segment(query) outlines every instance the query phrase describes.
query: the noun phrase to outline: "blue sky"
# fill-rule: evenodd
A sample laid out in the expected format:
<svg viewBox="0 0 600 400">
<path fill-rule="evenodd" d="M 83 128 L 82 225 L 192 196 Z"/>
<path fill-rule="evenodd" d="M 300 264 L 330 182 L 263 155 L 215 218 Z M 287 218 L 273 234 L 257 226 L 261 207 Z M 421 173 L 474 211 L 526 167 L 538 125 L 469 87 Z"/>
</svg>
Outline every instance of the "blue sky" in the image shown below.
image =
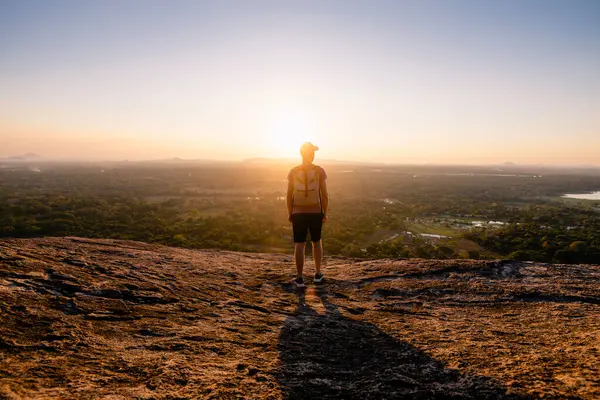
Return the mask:
<svg viewBox="0 0 600 400">
<path fill-rule="evenodd" d="M 508 161 L 556 164 L 600 164 L 600 116 L 600 2 L 596 1 L 196 1 L 0 1 L 0 156 L 32 151 L 51 157 L 130 158 L 172 157 L 236 159 L 259 156 L 296 156 L 298 144 L 307 138 L 320 144 L 322 157 L 395 162 L 483 163 Z"/>
</svg>

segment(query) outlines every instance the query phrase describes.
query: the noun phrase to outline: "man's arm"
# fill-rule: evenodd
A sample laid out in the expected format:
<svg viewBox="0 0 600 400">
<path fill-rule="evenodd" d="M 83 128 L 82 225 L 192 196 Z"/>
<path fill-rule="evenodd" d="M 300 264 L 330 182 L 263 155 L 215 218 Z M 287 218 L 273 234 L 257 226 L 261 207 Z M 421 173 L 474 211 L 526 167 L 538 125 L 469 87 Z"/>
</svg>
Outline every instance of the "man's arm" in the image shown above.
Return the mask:
<svg viewBox="0 0 600 400">
<path fill-rule="evenodd" d="M 294 194 L 293 186 L 293 182 L 290 180 L 288 180 L 288 185 L 286 199 L 286 203 L 288 214 L 288 220 L 291 221 L 291 219 L 293 208 L 293 192 Z"/>
<path fill-rule="evenodd" d="M 324 215 L 323 220 L 325 221 L 327 218 L 329 199 L 327 188 L 326 177 L 325 178 L 320 180 L 320 187 L 321 195 L 322 207 Z"/>
</svg>

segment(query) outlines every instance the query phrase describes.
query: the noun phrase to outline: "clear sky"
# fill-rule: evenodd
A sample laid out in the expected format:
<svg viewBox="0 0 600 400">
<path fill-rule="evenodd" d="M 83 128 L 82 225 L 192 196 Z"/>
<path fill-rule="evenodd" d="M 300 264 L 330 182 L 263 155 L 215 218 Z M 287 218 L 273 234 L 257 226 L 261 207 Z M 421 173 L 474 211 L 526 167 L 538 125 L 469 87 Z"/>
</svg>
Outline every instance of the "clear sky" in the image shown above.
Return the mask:
<svg viewBox="0 0 600 400">
<path fill-rule="evenodd" d="M 153 0 L 0 0 L 0 157 L 35 151 L 45 157 L 109 159 L 188 158 L 231 159 L 296 156 L 299 144 L 307 139 L 322 147 L 318 155 L 325 158 L 411 163 L 493 163 L 600 164 L 600 0 L 440 0 L 436 1 L 272 0 L 157 1 Z"/>
</svg>

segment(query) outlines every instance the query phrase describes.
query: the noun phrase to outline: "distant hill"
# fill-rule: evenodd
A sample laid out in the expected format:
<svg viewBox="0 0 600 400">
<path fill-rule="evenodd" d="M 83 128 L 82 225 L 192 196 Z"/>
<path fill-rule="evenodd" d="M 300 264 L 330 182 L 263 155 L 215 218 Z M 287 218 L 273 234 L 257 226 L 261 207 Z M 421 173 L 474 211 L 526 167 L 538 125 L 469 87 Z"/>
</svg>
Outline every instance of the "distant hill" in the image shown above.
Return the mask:
<svg viewBox="0 0 600 400">
<path fill-rule="evenodd" d="M 2 158 L 0 158 L 0 161 L 11 162 L 23 162 L 38 161 L 42 161 L 43 157 L 37 154 L 33 153 L 26 153 L 26 154 L 18 156 L 13 156 Z"/>
<path fill-rule="evenodd" d="M 189 250 L 129 241 L 70 238 L 0 239 L 0 399 L 238 399 L 535 399 L 600 399 L 598 343 L 600 339 L 600 266 L 558 265 L 504 261 L 442 260 L 362 260 L 326 258 L 325 285 L 308 284 L 306 291 L 295 291 L 289 281 L 293 272 L 293 256 L 209 250 Z M 309 263 L 306 276 L 313 272 Z"/>
</svg>

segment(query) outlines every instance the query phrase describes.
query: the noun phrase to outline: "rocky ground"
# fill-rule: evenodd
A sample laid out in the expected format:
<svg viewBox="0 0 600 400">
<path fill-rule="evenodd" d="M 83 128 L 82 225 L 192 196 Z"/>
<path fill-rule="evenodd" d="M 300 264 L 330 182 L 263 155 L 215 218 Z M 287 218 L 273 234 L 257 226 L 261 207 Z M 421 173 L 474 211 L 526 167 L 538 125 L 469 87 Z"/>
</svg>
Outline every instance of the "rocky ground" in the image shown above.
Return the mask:
<svg viewBox="0 0 600 400">
<path fill-rule="evenodd" d="M 184 250 L 134 242 L 69 238 L 0 240 L 0 399 L 236 399 L 318 399 L 543 398 L 600 399 L 600 266 L 565 265 L 457 260 L 361 260 L 327 259 L 326 284 L 309 284 L 305 291 L 295 291 L 288 282 L 293 269 L 290 255 Z"/>
</svg>

